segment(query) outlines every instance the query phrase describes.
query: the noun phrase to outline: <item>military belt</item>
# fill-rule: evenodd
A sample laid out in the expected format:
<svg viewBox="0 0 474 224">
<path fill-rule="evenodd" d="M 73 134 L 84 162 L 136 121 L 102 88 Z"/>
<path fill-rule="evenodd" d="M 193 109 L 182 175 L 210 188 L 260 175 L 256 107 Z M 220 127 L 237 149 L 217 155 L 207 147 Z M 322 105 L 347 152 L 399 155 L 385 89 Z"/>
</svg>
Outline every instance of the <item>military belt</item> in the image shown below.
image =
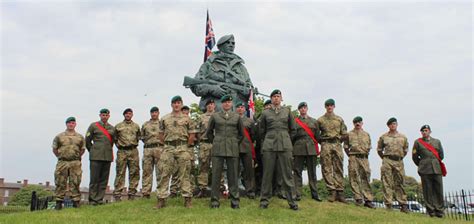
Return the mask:
<svg viewBox="0 0 474 224">
<path fill-rule="evenodd" d="M 145 143 L 144 148 L 155 148 L 161 146 L 163 146 L 163 144 L 159 143 L 153 143 L 151 144 L 146 144 Z"/>
<path fill-rule="evenodd" d="M 166 141 L 165 144 L 168 145 L 176 147 L 179 146 L 183 145 L 187 145 L 187 142 L 185 141 L 180 140 L 176 140 L 174 141 Z"/>
<path fill-rule="evenodd" d="M 391 160 L 397 161 L 401 161 L 403 158 L 399 156 L 393 155 L 384 155 L 384 158 L 387 158 Z"/>
<path fill-rule="evenodd" d="M 366 154 L 350 154 L 350 156 L 353 156 L 359 158 L 363 158 L 367 159 L 368 157 L 368 155 Z"/>
<path fill-rule="evenodd" d="M 129 146 L 118 146 L 116 147 L 120 150 L 131 150 L 137 147 L 135 145 L 131 145 Z"/>
<path fill-rule="evenodd" d="M 80 161 L 80 159 L 70 159 L 63 158 L 59 159 L 59 161 Z"/>
</svg>

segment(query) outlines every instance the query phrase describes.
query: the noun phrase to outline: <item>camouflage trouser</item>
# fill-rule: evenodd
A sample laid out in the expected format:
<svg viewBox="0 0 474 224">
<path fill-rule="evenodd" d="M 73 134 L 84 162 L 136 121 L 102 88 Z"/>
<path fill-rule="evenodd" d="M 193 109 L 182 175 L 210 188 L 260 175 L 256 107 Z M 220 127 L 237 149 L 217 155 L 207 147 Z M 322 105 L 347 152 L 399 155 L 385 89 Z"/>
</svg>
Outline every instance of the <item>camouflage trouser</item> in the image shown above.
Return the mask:
<svg viewBox="0 0 474 224">
<path fill-rule="evenodd" d="M 384 156 L 381 168 L 382 190 L 384 194 L 384 203 L 391 205 L 393 197 L 401 204 L 407 204 L 407 196 L 404 189 L 404 178 L 405 174 L 403 160 L 398 161 L 392 160 Z"/>
<path fill-rule="evenodd" d="M 181 183 L 178 177 L 178 167 L 175 167 L 175 171 L 173 172 L 170 189 L 170 193 L 172 193 L 177 194 Z M 193 173 L 192 172 L 194 169 L 195 164 L 194 163 L 195 159 L 194 152 L 194 147 L 188 147 L 189 153 L 191 155 L 191 159 L 190 161 L 191 165 L 190 170 L 190 176 L 191 188 L 194 189 L 195 187 L 195 178 Z"/>
<path fill-rule="evenodd" d="M 204 189 L 208 187 L 209 179 L 209 175 L 211 158 L 210 153 L 211 155 L 212 144 L 208 143 L 200 143 L 200 149 L 198 157 L 199 161 L 200 168 L 199 169 L 198 181 L 198 185 L 200 189 Z"/>
<path fill-rule="evenodd" d="M 124 189 L 125 179 L 127 166 L 129 170 L 129 183 L 128 196 L 134 196 L 137 192 L 137 188 L 140 177 L 139 158 L 138 148 L 134 148 L 130 150 L 117 150 L 116 167 L 116 176 L 114 186 L 115 188 L 113 193 L 115 197 L 120 197 Z"/>
<path fill-rule="evenodd" d="M 158 163 L 163 149 L 162 145 L 158 147 L 150 148 L 144 148 L 143 154 L 142 165 L 142 192 L 143 196 L 148 196 L 150 195 L 153 183 L 153 172 L 155 169 L 157 185 L 159 180 Z"/>
<path fill-rule="evenodd" d="M 370 186 L 370 176 L 371 172 L 368 159 L 362 157 L 358 157 L 355 155 L 349 155 L 349 163 L 348 167 L 349 173 L 349 178 L 352 191 L 354 195 L 354 200 L 360 200 L 365 199 L 365 201 L 373 201 L 373 197 Z"/>
<path fill-rule="evenodd" d="M 330 191 L 336 190 L 337 191 L 344 191 L 343 178 L 343 152 L 341 144 L 339 143 L 322 142 L 321 148 L 320 161 L 321 159 L 322 173 L 323 177 L 326 183 L 327 190 Z"/>
<path fill-rule="evenodd" d="M 192 197 L 192 189 L 190 181 L 191 156 L 188 149 L 187 145 L 174 146 L 170 145 L 165 145 L 163 153 L 161 155 L 160 162 L 158 165 L 160 176 L 160 180 L 158 184 L 157 191 L 157 197 L 161 199 L 166 198 L 169 196 L 168 188 L 170 179 L 176 169 L 177 169 L 177 175 L 182 196 L 185 197 Z"/>
<path fill-rule="evenodd" d="M 58 161 L 54 175 L 55 175 L 55 183 L 56 187 L 55 192 L 55 196 L 57 201 L 63 201 L 69 184 L 69 189 L 71 192 L 71 197 L 73 201 L 81 201 L 80 186 L 82 175 L 81 160 L 69 161 Z"/>
</svg>

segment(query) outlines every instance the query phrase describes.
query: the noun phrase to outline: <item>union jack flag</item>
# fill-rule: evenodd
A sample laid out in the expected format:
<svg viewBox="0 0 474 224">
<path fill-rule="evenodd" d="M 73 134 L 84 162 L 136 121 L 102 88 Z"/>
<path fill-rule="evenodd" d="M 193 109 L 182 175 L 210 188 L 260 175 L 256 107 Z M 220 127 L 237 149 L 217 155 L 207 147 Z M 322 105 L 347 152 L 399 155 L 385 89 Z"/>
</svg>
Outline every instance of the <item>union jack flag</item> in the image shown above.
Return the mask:
<svg viewBox="0 0 474 224">
<path fill-rule="evenodd" d="M 253 90 L 251 89 L 250 91 L 249 100 L 248 104 L 249 108 L 248 112 L 249 118 L 253 119 L 253 117 L 255 113 L 255 106 L 253 96 Z"/>
<path fill-rule="evenodd" d="M 214 32 L 212 27 L 212 23 L 209 17 L 209 14 L 207 9 L 206 31 L 205 42 L 204 63 L 206 61 L 208 57 L 212 54 L 212 49 L 215 45 L 216 44 Z"/>
</svg>

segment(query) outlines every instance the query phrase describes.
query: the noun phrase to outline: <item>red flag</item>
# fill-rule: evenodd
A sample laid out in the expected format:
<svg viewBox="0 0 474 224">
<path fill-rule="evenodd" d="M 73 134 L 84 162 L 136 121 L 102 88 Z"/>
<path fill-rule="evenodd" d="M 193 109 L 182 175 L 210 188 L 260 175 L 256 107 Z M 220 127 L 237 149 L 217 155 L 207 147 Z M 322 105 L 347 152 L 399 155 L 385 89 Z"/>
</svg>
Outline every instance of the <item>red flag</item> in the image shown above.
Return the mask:
<svg viewBox="0 0 474 224">
<path fill-rule="evenodd" d="M 205 43 L 204 62 L 206 61 L 208 57 L 212 54 L 212 49 L 215 45 L 216 44 L 215 37 L 212 26 L 212 23 L 209 17 L 209 14 L 207 9 L 206 29 Z"/>
</svg>

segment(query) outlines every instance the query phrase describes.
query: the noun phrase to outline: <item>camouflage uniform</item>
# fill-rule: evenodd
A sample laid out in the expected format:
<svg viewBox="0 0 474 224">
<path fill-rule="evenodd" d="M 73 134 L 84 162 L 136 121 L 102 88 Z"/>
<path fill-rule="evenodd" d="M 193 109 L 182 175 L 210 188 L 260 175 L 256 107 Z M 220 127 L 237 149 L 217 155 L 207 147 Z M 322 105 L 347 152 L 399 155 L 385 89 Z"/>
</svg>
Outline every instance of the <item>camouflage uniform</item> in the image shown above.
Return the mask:
<svg viewBox="0 0 474 224">
<path fill-rule="evenodd" d="M 137 188 L 140 177 L 139 159 L 139 155 L 137 147 L 138 146 L 138 142 L 141 136 L 140 129 L 139 125 L 131 121 L 124 121 L 116 125 L 115 130 L 117 138 L 116 139 L 116 145 L 118 149 L 117 153 L 116 164 L 116 169 L 115 188 L 113 193 L 115 198 L 120 198 L 122 194 L 124 188 L 126 172 L 127 166 L 129 170 L 129 184 L 128 195 L 132 200 L 137 192 Z"/>
<path fill-rule="evenodd" d="M 343 137 L 347 135 L 347 128 L 342 118 L 332 113 L 327 113 L 320 117 L 317 121 L 321 131 L 321 156 L 320 154 L 321 161 L 323 178 L 325 179 L 327 189 L 331 192 L 336 191 L 341 193 L 344 189 L 343 178 L 343 152 L 341 142 L 342 144 Z"/>
<path fill-rule="evenodd" d="M 253 141 L 255 134 L 255 128 L 253 120 L 247 117 L 242 116 L 243 126 L 247 131 L 250 137 L 250 141 L 245 135 L 243 139 L 239 146 L 240 151 L 239 156 L 243 166 L 243 171 L 241 171 L 239 165 L 239 175 L 241 172 L 244 188 L 245 186 L 246 195 L 250 197 L 255 197 L 255 177 L 253 163 L 252 153 L 252 149 Z"/>
<path fill-rule="evenodd" d="M 370 202 L 373 201 L 373 197 L 370 186 L 370 176 L 371 172 L 369 164 L 368 157 L 371 147 L 371 142 L 370 135 L 363 130 L 358 130 L 354 129 L 348 133 L 348 140 L 344 144 L 344 148 L 349 157 L 349 163 L 348 167 L 349 171 L 349 176 L 351 188 L 354 195 L 354 199 L 357 201 L 361 201 L 363 199 Z"/>
<path fill-rule="evenodd" d="M 378 143 L 377 151 L 379 155 L 383 160 L 381 169 L 382 187 L 384 195 L 384 200 L 385 204 L 391 206 L 393 197 L 402 205 L 407 205 L 407 196 L 404 189 L 404 177 L 405 175 L 403 159 L 406 155 L 408 150 L 408 142 L 406 136 L 398 132 L 393 134 L 387 132 L 380 137 Z"/>
<path fill-rule="evenodd" d="M 89 198 L 89 203 L 94 205 L 103 203 L 103 200 L 108 183 L 110 169 L 110 165 L 113 160 L 113 145 L 103 132 L 97 127 L 97 124 L 105 128 L 112 138 L 112 142 L 115 137 L 115 128 L 109 123 L 104 124 L 101 120 L 97 122 L 91 123 L 87 131 L 86 138 L 86 147 L 89 152 L 90 168 Z"/>
<path fill-rule="evenodd" d="M 81 159 L 81 151 L 85 151 L 85 140 L 83 136 L 76 132 L 72 133 L 65 131 L 56 136 L 53 141 L 52 148 L 58 150 L 58 160 L 55 172 L 55 187 L 56 185 L 55 193 L 56 201 L 63 201 L 69 184 L 69 188 L 71 191 L 71 197 L 73 201 L 81 201 L 80 186 L 82 176 Z"/>
<path fill-rule="evenodd" d="M 158 185 L 159 179 L 158 164 L 161 154 L 163 150 L 163 142 L 159 138 L 159 120 L 154 120 L 150 119 L 149 121 L 145 122 L 142 126 L 141 132 L 142 136 L 142 140 L 144 143 L 144 147 L 142 163 L 142 193 L 145 198 L 150 195 L 153 183 L 153 169 L 156 173 L 156 180 Z"/>
<path fill-rule="evenodd" d="M 199 131 L 200 129 L 200 148 L 198 157 L 200 166 L 198 178 L 198 186 L 202 191 L 208 187 L 209 179 L 208 175 L 210 170 L 211 153 L 212 147 L 212 142 L 208 138 L 205 133 L 208 126 L 209 120 L 213 113 L 207 112 L 200 116 Z"/>
<path fill-rule="evenodd" d="M 317 191 L 317 182 L 316 169 L 317 155 L 314 141 L 311 138 L 305 130 L 298 124 L 296 124 L 296 133 L 294 139 L 293 151 L 294 161 L 294 165 L 293 174 L 295 182 L 296 188 L 296 197 L 300 198 L 302 194 L 302 173 L 305 165 L 306 165 L 308 173 L 309 186 L 311 191 L 311 195 L 313 199 L 320 200 Z M 298 118 L 309 127 L 312 131 L 316 139 L 320 139 L 320 131 L 316 119 L 308 116 L 307 117 L 299 116 Z"/>
<path fill-rule="evenodd" d="M 160 122 L 160 133 L 164 133 L 164 149 L 162 153 L 158 167 L 160 174 L 160 180 L 158 185 L 157 194 L 158 199 L 166 199 L 169 195 L 168 189 L 170 177 L 171 177 L 176 169 L 178 169 L 177 176 L 179 180 L 181 192 L 182 196 L 186 198 L 192 197 L 192 189 L 190 177 L 191 161 L 192 157 L 189 152 L 188 145 L 189 134 L 196 133 L 193 123 L 189 117 L 180 113 L 176 115 L 171 113 L 162 118 Z"/>
</svg>

